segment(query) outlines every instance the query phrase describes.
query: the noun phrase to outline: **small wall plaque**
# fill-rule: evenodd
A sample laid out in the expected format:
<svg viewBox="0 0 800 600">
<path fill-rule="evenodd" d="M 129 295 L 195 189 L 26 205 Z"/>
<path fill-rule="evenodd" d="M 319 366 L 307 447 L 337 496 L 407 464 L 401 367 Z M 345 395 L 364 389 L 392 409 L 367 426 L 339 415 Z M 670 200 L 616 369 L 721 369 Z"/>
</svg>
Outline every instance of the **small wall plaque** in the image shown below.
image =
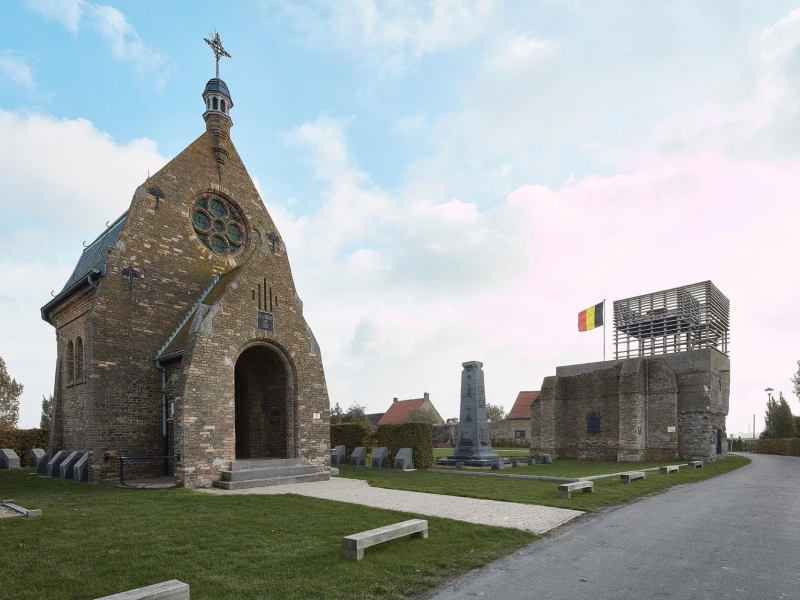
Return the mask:
<svg viewBox="0 0 800 600">
<path fill-rule="evenodd" d="M 676 427 L 674 426 L 668 426 L 667 430 L 668 430 L 669 433 L 672 433 L 676 431 Z"/>
<path fill-rule="evenodd" d="M 262 330 L 270 331 L 274 331 L 274 317 L 273 313 L 262 311 L 258 311 L 258 328 Z"/>
</svg>

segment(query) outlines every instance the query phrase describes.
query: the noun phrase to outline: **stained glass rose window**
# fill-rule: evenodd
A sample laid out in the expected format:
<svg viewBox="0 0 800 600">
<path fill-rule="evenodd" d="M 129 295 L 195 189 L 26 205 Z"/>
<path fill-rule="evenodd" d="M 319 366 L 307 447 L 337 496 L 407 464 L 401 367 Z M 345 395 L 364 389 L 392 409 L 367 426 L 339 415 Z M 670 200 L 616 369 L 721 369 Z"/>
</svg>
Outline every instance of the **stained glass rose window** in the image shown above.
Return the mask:
<svg viewBox="0 0 800 600">
<path fill-rule="evenodd" d="M 219 254 L 236 254 L 243 246 L 246 240 L 244 221 L 239 211 L 229 202 L 221 197 L 209 195 L 202 198 L 195 202 L 192 215 L 192 223 L 200 241 L 215 252 Z"/>
</svg>

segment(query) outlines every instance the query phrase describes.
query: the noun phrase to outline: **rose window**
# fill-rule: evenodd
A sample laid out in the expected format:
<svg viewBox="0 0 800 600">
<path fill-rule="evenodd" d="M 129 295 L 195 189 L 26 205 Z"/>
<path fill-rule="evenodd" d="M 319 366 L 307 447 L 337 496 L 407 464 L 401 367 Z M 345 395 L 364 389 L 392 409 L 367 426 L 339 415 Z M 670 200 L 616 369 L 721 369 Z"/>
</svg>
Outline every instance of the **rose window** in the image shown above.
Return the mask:
<svg viewBox="0 0 800 600">
<path fill-rule="evenodd" d="M 224 199 L 216 196 L 207 196 L 195 202 L 192 223 L 200 241 L 215 252 L 221 254 L 235 254 L 241 249 L 246 239 L 244 223 L 240 213 L 231 203 Z"/>
</svg>

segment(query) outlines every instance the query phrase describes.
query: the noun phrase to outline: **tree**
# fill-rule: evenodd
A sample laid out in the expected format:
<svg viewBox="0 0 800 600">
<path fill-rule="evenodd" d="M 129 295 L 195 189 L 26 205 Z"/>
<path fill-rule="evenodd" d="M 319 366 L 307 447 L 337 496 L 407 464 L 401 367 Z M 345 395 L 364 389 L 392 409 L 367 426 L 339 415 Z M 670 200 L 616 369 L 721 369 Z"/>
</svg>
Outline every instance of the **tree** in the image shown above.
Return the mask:
<svg viewBox="0 0 800 600">
<path fill-rule="evenodd" d="M 434 424 L 439 424 L 439 418 L 434 410 L 426 406 L 422 406 L 411 414 L 411 421 L 418 422 L 422 422 Z"/>
<path fill-rule="evenodd" d="M 42 401 L 42 412 L 40 420 L 40 428 L 47 429 L 51 428 L 51 414 L 54 400 L 52 394 L 48 397 L 43 396 Z"/>
<path fill-rule="evenodd" d="M 505 418 L 505 411 L 503 405 L 494 405 L 487 402 L 486 407 L 487 421 L 497 423 Z"/>
<path fill-rule="evenodd" d="M 23 385 L 10 378 L 8 374 L 4 360 L 0 356 L 0 429 L 5 428 L 13 429 L 17 426 L 19 415 L 19 398 L 23 390 Z"/>
<path fill-rule="evenodd" d="M 797 363 L 798 367 L 797 372 L 790 379 L 793 384 L 793 392 L 800 400 L 800 359 Z"/>
<path fill-rule="evenodd" d="M 331 410 L 330 423 L 333 424 L 339 424 L 342 422 L 342 418 L 343 412 L 338 402 L 337 402 Z"/>
<path fill-rule="evenodd" d="M 342 416 L 341 423 L 346 423 L 369 422 L 366 416 L 366 406 L 362 406 L 354 402 Z"/>
<path fill-rule="evenodd" d="M 797 436 L 798 431 L 795 419 L 787 402 L 780 391 L 778 402 L 771 395 L 768 400 L 765 416 L 766 426 L 765 430 L 761 435 L 762 438 L 776 439 L 793 438 Z"/>
</svg>

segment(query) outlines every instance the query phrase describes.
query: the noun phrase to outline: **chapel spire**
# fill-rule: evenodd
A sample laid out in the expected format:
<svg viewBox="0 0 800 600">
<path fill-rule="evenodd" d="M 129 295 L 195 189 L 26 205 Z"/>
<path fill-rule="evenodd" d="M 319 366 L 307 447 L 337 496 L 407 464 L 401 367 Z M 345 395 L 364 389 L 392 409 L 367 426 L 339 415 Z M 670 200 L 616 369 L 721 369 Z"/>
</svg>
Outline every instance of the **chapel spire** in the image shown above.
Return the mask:
<svg viewBox="0 0 800 600">
<path fill-rule="evenodd" d="M 203 39 L 211 47 L 216 59 L 216 77 L 209 80 L 202 95 L 206 109 L 203 115 L 208 131 L 214 135 L 214 150 L 217 161 L 221 164 L 225 164 L 228 154 L 226 147 L 232 122 L 229 112 L 234 105 L 226 83 L 219 78 L 219 58 L 231 56 L 222 45 L 219 34 L 215 30 L 213 34 L 209 34 L 210 38 Z"/>
</svg>

